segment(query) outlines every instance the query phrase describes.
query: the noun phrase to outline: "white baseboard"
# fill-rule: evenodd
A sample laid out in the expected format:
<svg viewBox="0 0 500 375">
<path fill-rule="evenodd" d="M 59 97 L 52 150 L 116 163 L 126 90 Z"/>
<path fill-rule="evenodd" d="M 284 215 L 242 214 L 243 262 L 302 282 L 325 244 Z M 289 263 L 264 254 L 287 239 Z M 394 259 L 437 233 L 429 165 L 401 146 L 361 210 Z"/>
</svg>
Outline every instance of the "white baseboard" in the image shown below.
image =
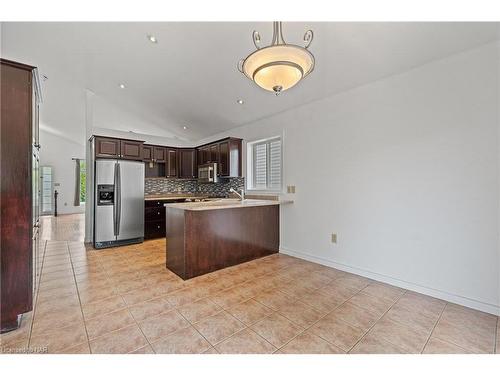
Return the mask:
<svg viewBox="0 0 500 375">
<path fill-rule="evenodd" d="M 423 286 L 388 276 L 372 272 L 336 262 L 320 257 L 289 249 L 280 246 L 280 253 L 292 256 L 341 270 L 389 284 L 398 287 L 416 292 L 457 304 L 488 313 L 500 316 L 500 306 L 475 300 L 443 291 Z"/>
</svg>

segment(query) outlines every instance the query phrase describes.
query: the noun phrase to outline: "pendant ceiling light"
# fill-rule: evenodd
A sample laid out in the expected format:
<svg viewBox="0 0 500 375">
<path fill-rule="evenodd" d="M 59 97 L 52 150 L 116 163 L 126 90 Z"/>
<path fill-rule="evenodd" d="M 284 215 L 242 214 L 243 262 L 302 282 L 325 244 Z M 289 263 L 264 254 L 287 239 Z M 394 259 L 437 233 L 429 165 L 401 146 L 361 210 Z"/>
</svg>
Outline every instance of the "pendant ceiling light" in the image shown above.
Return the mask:
<svg viewBox="0 0 500 375">
<path fill-rule="evenodd" d="M 264 89 L 273 92 L 278 95 L 283 91 L 295 86 L 299 81 L 307 76 L 314 69 L 315 61 L 314 57 L 308 49 L 313 39 L 313 33 L 310 29 L 305 33 L 303 38 L 305 45 L 301 46 L 286 43 L 283 38 L 281 22 L 273 22 L 273 36 L 271 45 L 262 48 L 260 45 L 261 38 L 258 32 L 254 31 L 252 36 L 254 44 L 257 50 L 249 55 L 238 63 L 238 67 L 239 71 L 252 80 L 259 86 Z"/>
</svg>

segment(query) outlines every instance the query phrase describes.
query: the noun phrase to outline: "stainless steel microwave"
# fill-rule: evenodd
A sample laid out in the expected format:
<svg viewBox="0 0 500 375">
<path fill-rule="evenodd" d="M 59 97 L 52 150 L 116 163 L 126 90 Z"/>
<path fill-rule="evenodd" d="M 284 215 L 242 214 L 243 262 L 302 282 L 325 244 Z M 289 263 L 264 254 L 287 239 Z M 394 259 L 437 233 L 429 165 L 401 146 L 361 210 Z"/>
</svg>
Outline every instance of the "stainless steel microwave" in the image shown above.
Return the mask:
<svg viewBox="0 0 500 375">
<path fill-rule="evenodd" d="M 213 183 L 218 182 L 217 167 L 217 163 L 207 163 L 209 164 L 204 164 L 199 166 L 198 169 L 198 181 L 204 183 Z"/>
</svg>

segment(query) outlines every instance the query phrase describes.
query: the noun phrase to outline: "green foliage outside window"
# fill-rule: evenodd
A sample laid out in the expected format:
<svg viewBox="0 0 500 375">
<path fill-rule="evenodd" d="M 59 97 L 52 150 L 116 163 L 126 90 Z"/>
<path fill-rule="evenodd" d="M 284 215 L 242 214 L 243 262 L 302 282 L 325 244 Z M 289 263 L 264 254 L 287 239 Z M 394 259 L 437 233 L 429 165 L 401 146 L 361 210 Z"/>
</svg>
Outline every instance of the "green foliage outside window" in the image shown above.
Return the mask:
<svg viewBox="0 0 500 375">
<path fill-rule="evenodd" d="M 85 202 L 86 194 L 86 163 L 84 160 L 80 160 L 80 201 L 81 203 Z"/>
</svg>

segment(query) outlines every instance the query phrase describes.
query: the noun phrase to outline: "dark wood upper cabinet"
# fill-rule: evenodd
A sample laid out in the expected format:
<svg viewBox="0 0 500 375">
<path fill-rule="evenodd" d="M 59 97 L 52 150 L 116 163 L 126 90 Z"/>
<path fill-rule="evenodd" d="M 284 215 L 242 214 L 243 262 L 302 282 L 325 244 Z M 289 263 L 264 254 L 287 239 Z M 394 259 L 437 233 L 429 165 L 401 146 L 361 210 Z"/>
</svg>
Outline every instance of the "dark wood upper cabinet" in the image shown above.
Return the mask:
<svg viewBox="0 0 500 375">
<path fill-rule="evenodd" d="M 154 156 L 153 158 L 155 162 L 164 163 L 165 163 L 167 159 L 166 156 L 166 151 L 165 147 L 159 147 L 155 146 L 153 152 Z"/>
<path fill-rule="evenodd" d="M 210 145 L 209 149 L 210 153 L 210 157 L 209 162 L 216 163 L 220 162 L 219 161 L 219 144 L 215 143 L 217 144 Z"/>
<path fill-rule="evenodd" d="M 210 161 L 210 150 L 209 146 L 208 146 L 201 148 L 202 154 L 202 162 L 199 164 L 203 164 L 211 162 Z"/>
<path fill-rule="evenodd" d="M 111 138 L 95 137 L 95 156 L 102 158 L 118 158 L 120 154 L 120 139 Z"/>
<path fill-rule="evenodd" d="M 120 141 L 121 147 L 120 157 L 123 159 L 138 160 L 142 160 L 142 146 L 143 142 L 138 141 L 122 140 Z"/>
<path fill-rule="evenodd" d="M 38 104 L 40 97 L 36 68 L 31 66 L 7 60 L 0 59 L 0 81 L 2 102 L 0 128 L 0 168 L 2 175 L 0 182 L 1 187 L 0 248 L 1 277 L 0 288 L 0 333 L 18 328 L 21 314 L 32 310 L 33 295 L 37 286 L 39 257 L 38 252 L 39 233 L 38 204 L 39 191 L 38 176 L 39 150 L 38 139 Z"/>
<path fill-rule="evenodd" d="M 198 148 L 197 151 L 197 164 L 199 165 L 204 164 L 203 151 L 202 149 Z"/>
<path fill-rule="evenodd" d="M 178 149 L 179 166 L 178 173 L 178 178 L 197 178 L 197 168 L 196 157 L 197 153 L 196 149 Z"/>
<path fill-rule="evenodd" d="M 177 174 L 178 166 L 177 160 L 178 158 L 178 150 L 173 148 L 168 148 L 166 149 L 167 159 L 166 177 L 177 177 L 178 173 Z"/>
<path fill-rule="evenodd" d="M 219 175 L 222 176 L 228 176 L 229 174 L 229 141 L 224 141 L 226 142 L 221 142 L 219 145 Z"/>
<path fill-rule="evenodd" d="M 145 177 L 196 178 L 198 165 L 209 163 L 218 163 L 218 176 L 223 177 L 242 177 L 242 139 L 236 138 L 227 138 L 195 148 L 178 148 L 149 145 L 144 145 L 142 141 L 127 140 L 95 136 L 95 154 L 97 158 L 119 158 L 135 160 L 140 160 L 151 163 Z"/>
<path fill-rule="evenodd" d="M 218 163 L 218 175 L 222 177 L 241 177 L 242 173 L 242 139 L 236 138 L 226 138 L 207 145 L 200 146 L 197 150 L 198 160 L 198 165 L 209 163 Z"/>
<path fill-rule="evenodd" d="M 219 142 L 219 172 L 220 176 L 225 177 L 241 177 L 242 173 L 242 140 L 235 138 L 231 138 Z"/>
<path fill-rule="evenodd" d="M 144 156 L 143 157 L 142 141 L 126 140 L 113 138 L 103 137 L 95 137 L 95 154 L 96 158 L 118 158 L 134 160 L 143 160 Z"/>
<path fill-rule="evenodd" d="M 148 162 L 153 161 L 153 146 L 145 145 L 143 145 L 142 151 L 143 161 L 147 161 Z"/>
</svg>

